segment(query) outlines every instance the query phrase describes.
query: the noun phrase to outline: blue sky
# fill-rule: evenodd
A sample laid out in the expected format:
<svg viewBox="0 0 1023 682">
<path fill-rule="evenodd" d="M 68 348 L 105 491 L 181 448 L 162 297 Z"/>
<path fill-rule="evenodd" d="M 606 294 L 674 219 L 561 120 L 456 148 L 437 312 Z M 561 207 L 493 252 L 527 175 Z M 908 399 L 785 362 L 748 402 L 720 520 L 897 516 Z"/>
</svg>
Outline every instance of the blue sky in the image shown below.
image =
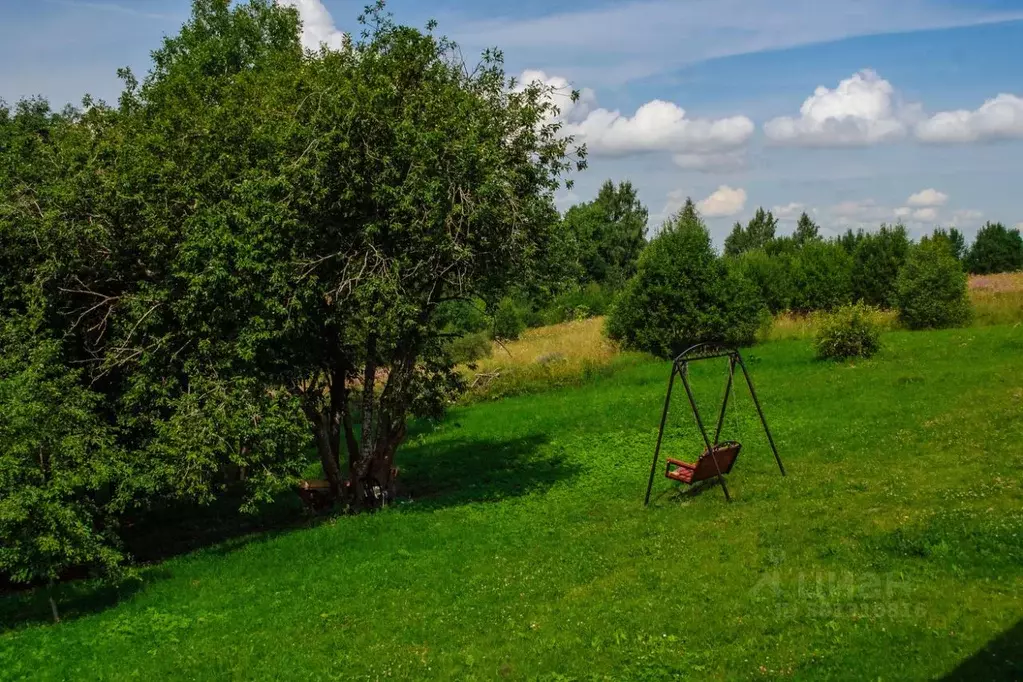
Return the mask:
<svg viewBox="0 0 1023 682">
<path fill-rule="evenodd" d="M 801 209 L 813 213 L 823 227 L 836 232 L 901 220 L 916 234 L 952 223 L 971 233 L 986 220 L 1023 224 L 1023 0 L 658 0 L 594 1 L 392 0 L 388 5 L 400 21 L 417 25 L 436 17 L 443 32 L 457 39 L 468 57 L 493 44 L 505 50 L 508 72 L 584 90 L 582 102 L 561 112 L 567 128 L 590 148 L 590 169 L 577 176 L 575 189 L 558 197 L 562 207 L 590 198 L 605 178 L 634 181 L 656 224 L 689 195 L 699 201 L 718 243 L 734 221 L 746 219 L 759 205 L 779 210 L 786 231 Z M 146 72 L 149 51 L 188 17 L 188 0 L 0 0 L 0 97 L 10 102 L 39 93 L 58 105 L 79 100 L 85 92 L 113 101 L 120 89 L 114 72 L 122 65 Z M 365 0 L 280 0 L 299 6 L 307 24 L 309 42 L 329 41 L 352 27 Z"/>
</svg>

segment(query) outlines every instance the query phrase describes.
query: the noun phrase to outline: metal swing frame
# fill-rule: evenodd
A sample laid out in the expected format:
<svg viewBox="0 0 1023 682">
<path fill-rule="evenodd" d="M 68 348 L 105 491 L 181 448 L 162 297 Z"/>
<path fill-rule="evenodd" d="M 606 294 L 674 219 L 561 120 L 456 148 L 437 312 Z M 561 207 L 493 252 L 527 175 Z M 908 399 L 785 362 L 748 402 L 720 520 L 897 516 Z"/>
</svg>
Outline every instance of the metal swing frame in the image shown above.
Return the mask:
<svg viewBox="0 0 1023 682">
<path fill-rule="evenodd" d="M 772 451 L 782 476 L 786 476 L 786 472 L 765 418 L 749 372 L 739 350 L 712 343 L 703 343 L 692 346 L 676 357 L 673 363 L 666 396 L 644 504 L 649 505 L 653 483 L 659 460 L 662 442 L 676 377 L 680 378 L 686 392 L 696 422 L 706 447 L 703 457 L 709 455 L 713 460 L 716 470 L 716 478 L 720 483 L 727 502 L 732 502 L 715 450 L 719 444 L 727 407 L 733 386 L 735 369 L 738 364 L 742 371 Z M 725 393 L 720 409 L 713 441 L 709 437 L 697 405 L 688 376 L 689 364 L 693 362 L 728 357 L 729 370 Z"/>
</svg>

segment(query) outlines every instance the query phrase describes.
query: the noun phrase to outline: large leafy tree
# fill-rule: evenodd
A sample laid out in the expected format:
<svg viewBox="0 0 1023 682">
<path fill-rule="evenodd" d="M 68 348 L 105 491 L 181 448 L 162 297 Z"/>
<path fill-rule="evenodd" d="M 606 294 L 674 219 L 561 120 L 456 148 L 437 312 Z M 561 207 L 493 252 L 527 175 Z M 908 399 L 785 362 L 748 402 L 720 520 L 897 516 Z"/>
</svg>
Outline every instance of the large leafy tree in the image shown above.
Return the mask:
<svg viewBox="0 0 1023 682">
<path fill-rule="evenodd" d="M 800 216 L 793 237 L 797 245 L 801 246 L 809 242 L 821 240 L 819 230 L 819 226 L 809 216 L 805 211 Z"/>
<path fill-rule="evenodd" d="M 818 310 L 832 310 L 852 301 L 852 259 L 840 243 L 818 241 L 807 243 L 792 260 L 791 272 L 793 292 L 791 304 L 794 311 L 807 312 Z"/>
<path fill-rule="evenodd" d="M 1023 239 L 1018 229 L 1008 229 L 1002 223 L 989 223 L 980 229 L 975 240 L 966 257 L 966 267 L 969 272 L 975 274 L 985 274 L 1017 271 L 1023 269 Z"/>
<path fill-rule="evenodd" d="M 736 223 L 732 231 L 725 240 L 724 251 L 726 256 L 736 256 L 751 250 L 765 248 L 775 237 L 778 221 L 770 211 L 765 211 L 761 206 L 744 228 L 741 223 Z"/>
<path fill-rule="evenodd" d="M 947 228 L 936 228 L 932 235 L 932 239 L 939 241 L 944 241 L 948 246 L 951 253 L 958 261 L 963 262 L 967 255 L 968 251 L 964 234 L 955 227 Z"/>
<path fill-rule="evenodd" d="M 553 195 L 571 164 L 546 91 L 540 84 L 518 89 L 504 77 L 500 52 L 488 52 L 474 69 L 461 63 L 455 45 L 430 33 L 395 25 L 378 5 L 364 16 L 365 34 L 339 51 L 303 52 L 297 12 L 263 0 L 232 6 L 223 0 L 195 0 L 191 20 L 153 54 L 153 69 L 141 83 L 124 71 L 125 89 L 116 108 L 89 102 L 85 111 L 54 114 L 40 101 L 0 110 L 0 259 L 0 316 L 20 335 L 22 351 L 5 343 L 0 407 L 13 421 L 1 435 L 14 457 L 2 460 L 0 491 L 26 490 L 12 501 L 32 519 L 52 499 L 77 512 L 64 523 L 63 564 L 23 542 L 25 524 L 0 525 L 4 548 L 21 547 L 2 559 L 2 569 L 24 578 L 55 575 L 68 562 L 111 563 L 108 515 L 164 497 L 204 501 L 241 485 L 248 505 L 291 483 L 304 465 L 304 446 L 314 441 L 332 488 L 355 507 L 380 503 L 392 490 L 395 455 L 411 415 L 439 412 L 456 383 L 437 308 L 454 300 L 497 301 L 512 283 L 525 280 L 557 234 Z M 32 425 L 39 401 L 59 395 L 52 420 Z M 39 443 L 53 452 L 42 466 L 26 459 Z"/>
<path fill-rule="evenodd" d="M 853 298 L 873 306 L 889 307 L 894 304 L 895 284 L 900 270 L 905 262 L 910 250 L 910 241 L 905 227 L 901 225 L 882 225 L 878 232 L 866 233 L 856 246 L 853 254 L 852 282 Z"/>
<path fill-rule="evenodd" d="M 967 277 L 946 240 L 924 237 L 919 244 L 913 246 L 908 258 L 897 279 L 895 298 L 898 308 L 900 321 L 910 329 L 943 328 L 965 324 L 971 318 L 972 310 L 968 294 Z"/>
<path fill-rule="evenodd" d="M 608 179 L 602 186 L 594 201 L 571 207 L 564 216 L 564 226 L 573 239 L 583 281 L 618 286 L 635 272 L 636 262 L 646 242 L 648 210 L 640 201 L 633 185 L 628 180 L 617 184 Z"/>
<path fill-rule="evenodd" d="M 667 221 L 642 254 L 637 272 L 616 300 L 608 317 L 607 325 L 609 336 L 629 348 L 648 352 L 664 357 L 672 357 L 694 343 L 717 342 L 739 345 L 752 344 L 766 310 L 755 285 L 714 252 L 708 231 L 692 202 L 687 200 L 685 206 Z"/>
</svg>

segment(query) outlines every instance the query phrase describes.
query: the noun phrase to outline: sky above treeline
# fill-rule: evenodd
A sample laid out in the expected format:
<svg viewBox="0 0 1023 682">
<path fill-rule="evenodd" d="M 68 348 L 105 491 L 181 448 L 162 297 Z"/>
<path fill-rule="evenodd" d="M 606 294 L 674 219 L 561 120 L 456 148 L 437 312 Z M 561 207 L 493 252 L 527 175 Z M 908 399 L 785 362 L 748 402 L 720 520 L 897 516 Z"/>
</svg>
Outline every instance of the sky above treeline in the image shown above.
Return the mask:
<svg viewBox="0 0 1023 682">
<path fill-rule="evenodd" d="M 588 146 L 590 166 L 558 199 L 560 208 L 591 199 L 604 179 L 632 180 L 650 211 L 652 231 L 689 196 L 697 201 L 719 245 L 733 222 L 748 219 L 759 205 L 776 212 L 786 233 L 805 210 L 830 234 L 902 221 L 914 235 L 952 224 L 971 234 L 987 220 L 1023 226 L 1023 23 L 1023 0 L 664 0 L 604 1 L 390 0 L 388 7 L 399 22 L 422 27 L 431 17 L 439 22 L 438 31 L 458 41 L 468 61 L 492 45 L 503 50 L 509 75 L 562 87 L 561 115 L 566 130 Z M 113 102 L 121 88 L 115 70 L 127 65 L 141 75 L 148 70 L 150 51 L 188 19 L 189 0 L 0 0 L 0 96 L 10 104 L 25 96 L 42 95 L 58 107 L 89 94 Z M 311 47 L 338 44 L 346 31 L 357 31 L 356 19 L 366 0 L 277 0 L 298 7 L 304 22 L 304 41 Z M 582 94 L 575 104 L 566 96 L 573 88 Z"/>
</svg>

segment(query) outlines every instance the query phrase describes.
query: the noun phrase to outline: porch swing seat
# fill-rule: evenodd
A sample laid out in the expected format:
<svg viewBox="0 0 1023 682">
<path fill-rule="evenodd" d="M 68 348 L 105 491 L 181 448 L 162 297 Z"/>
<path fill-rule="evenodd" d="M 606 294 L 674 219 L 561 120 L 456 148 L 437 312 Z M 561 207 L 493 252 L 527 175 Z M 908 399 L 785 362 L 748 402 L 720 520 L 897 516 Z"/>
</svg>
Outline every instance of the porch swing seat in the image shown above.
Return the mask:
<svg viewBox="0 0 1023 682">
<path fill-rule="evenodd" d="M 668 458 L 665 474 L 667 478 L 689 485 L 714 478 L 730 473 L 737 459 L 742 447 L 740 443 L 733 441 L 727 441 L 714 446 L 712 455 L 710 450 L 705 450 L 695 463 L 689 463 L 673 458 Z"/>
</svg>

